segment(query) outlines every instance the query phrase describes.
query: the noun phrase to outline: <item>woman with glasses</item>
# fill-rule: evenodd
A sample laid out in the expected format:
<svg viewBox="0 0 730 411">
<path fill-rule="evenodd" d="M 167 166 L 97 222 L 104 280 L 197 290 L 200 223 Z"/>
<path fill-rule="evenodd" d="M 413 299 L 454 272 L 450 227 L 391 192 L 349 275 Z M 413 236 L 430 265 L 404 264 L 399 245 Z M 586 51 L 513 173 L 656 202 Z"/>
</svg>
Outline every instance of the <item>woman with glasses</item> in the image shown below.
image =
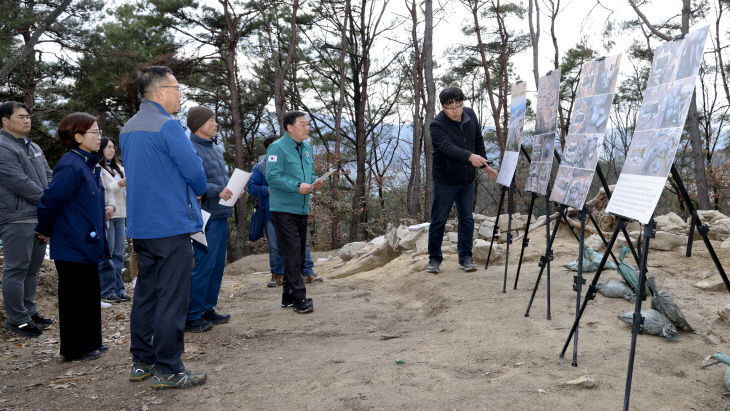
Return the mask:
<svg viewBox="0 0 730 411">
<path fill-rule="evenodd" d="M 100 145 L 101 133 L 95 117 L 85 113 L 72 113 L 62 119 L 58 127 L 59 140 L 69 149 L 61 158 L 54 170 L 53 179 L 42 195 L 38 207 L 38 224 L 36 230 L 40 238 L 50 242 L 50 258 L 54 260 L 58 275 L 58 294 L 60 337 L 60 353 L 66 361 L 96 359 L 108 347 L 102 346 L 101 329 L 100 292 L 98 265 L 108 254 L 105 237 L 105 209 L 104 191 L 100 178 L 101 168 L 98 164 L 100 159 L 97 155 Z"/>
<path fill-rule="evenodd" d="M 103 260 L 99 265 L 99 273 L 102 301 L 109 303 L 115 303 L 132 300 L 126 293 L 122 277 L 122 268 L 124 264 L 124 255 L 126 242 L 125 231 L 126 207 L 126 180 L 123 167 L 119 163 L 116 154 L 116 148 L 114 142 L 107 138 L 102 138 L 100 148 L 97 154 L 101 159 L 101 180 L 104 187 L 106 204 L 105 212 L 107 221 L 106 236 L 111 258 Z"/>
</svg>

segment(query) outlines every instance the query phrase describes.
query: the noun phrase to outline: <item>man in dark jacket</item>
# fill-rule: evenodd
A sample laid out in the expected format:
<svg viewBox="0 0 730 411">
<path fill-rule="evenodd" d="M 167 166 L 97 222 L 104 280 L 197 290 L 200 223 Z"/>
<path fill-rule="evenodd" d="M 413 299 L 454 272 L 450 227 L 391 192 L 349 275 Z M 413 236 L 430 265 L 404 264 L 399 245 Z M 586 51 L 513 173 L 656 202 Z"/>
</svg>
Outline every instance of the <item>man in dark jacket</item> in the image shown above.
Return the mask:
<svg viewBox="0 0 730 411">
<path fill-rule="evenodd" d="M 38 314 L 34 300 L 38 278 L 37 273 L 42 264 L 47 244 L 36 236 L 35 228 L 37 221 L 37 206 L 43 192 L 50 182 L 52 173 L 40 148 L 27 137 L 31 127 L 31 119 L 26 105 L 16 102 L 8 102 L 0 105 L 0 116 L 2 120 L 2 130 L 0 130 L 0 233 L 5 261 L 2 282 L 3 299 L 8 320 L 5 325 L 9 330 L 26 337 L 38 337 L 42 333 L 41 329 L 48 327 L 53 321 Z"/>
<path fill-rule="evenodd" d="M 193 242 L 194 261 L 187 318 L 185 332 L 201 332 L 209 330 L 215 325 L 227 323 L 230 319 L 230 314 L 220 314 L 215 311 L 225 265 L 228 234 L 228 218 L 232 216 L 232 208 L 219 203 L 219 199 L 228 200 L 234 195 L 226 186 L 229 180 L 228 173 L 222 151 L 214 142 L 218 127 L 213 109 L 202 106 L 195 106 L 188 111 L 187 125 L 191 132 L 190 139 L 198 155 L 202 159 L 206 177 L 206 191 L 202 198 L 202 209 L 211 214 L 205 228 L 207 246 L 197 242 Z"/>
<path fill-rule="evenodd" d="M 474 182 L 477 168 L 484 168 L 493 181 L 498 174 L 487 163 L 481 127 L 474 111 L 463 106 L 464 94 L 459 88 L 451 87 L 440 92 L 439 98 L 443 109 L 430 124 L 433 148 L 433 174 L 434 186 L 428 246 L 429 254 L 429 262 L 427 272 L 438 273 L 440 264 L 443 259 L 441 248 L 445 225 L 452 206 L 456 202 L 458 218 L 458 242 L 459 268 L 466 271 L 477 270 L 472 258 L 472 242 L 474 225 L 473 214 Z"/>
</svg>

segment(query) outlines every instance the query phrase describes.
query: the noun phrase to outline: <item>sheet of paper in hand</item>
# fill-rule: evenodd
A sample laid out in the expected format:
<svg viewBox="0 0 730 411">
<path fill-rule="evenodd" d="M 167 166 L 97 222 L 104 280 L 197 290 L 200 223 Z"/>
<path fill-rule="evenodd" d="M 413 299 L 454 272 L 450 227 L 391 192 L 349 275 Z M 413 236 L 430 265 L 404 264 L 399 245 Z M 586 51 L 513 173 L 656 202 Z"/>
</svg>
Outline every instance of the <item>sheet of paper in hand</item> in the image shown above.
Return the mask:
<svg viewBox="0 0 730 411">
<path fill-rule="evenodd" d="M 227 206 L 232 207 L 234 206 L 238 198 L 245 188 L 248 181 L 252 174 L 248 172 L 236 168 L 233 173 L 226 187 L 230 190 L 233 194 L 229 200 L 220 199 L 219 204 Z"/>
</svg>

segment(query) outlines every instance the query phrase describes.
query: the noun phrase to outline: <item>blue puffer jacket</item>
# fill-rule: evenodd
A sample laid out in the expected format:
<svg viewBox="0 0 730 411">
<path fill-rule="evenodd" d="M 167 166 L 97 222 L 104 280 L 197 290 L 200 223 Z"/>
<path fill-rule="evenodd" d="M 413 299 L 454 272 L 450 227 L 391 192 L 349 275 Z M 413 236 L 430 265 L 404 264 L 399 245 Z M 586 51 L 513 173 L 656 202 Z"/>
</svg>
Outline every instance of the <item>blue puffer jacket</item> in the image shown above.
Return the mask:
<svg viewBox="0 0 730 411">
<path fill-rule="evenodd" d="M 51 238 L 50 245 L 50 259 L 88 264 L 95 264 L 108 257 L 105 232 L 105 203 L 104 190 L 100 178 L 101 167 L 98 165 L 99 157 L 79 149 L 72 149 L 63 155 L 53 172 L 53 179 L 43 193 L 38 206 L 38 224 L 35 231 Z"/>
<path fill-rule="evenodd" d="M 258 203 L 258 206 L 264 210 L 264 217 L 265 221 L 271 221 L 271 215 L 269 207 L 269 186 L 266 179 L 265 174 L 266 161 L 262 160 L 254 166 L 251 172 L 252 174 L 247 184 L 248 190 L 254 197 Z"/>
<path fill-rule="evenodd" d="M 206 178 L 202 163 L 179 122 L 173 118 L 158 104 L 144 98 L 139 111 L 125 124 L 120 136 L 120 145 L 127 178 L 127 237 L 139 239 L 160 238 L 201 231 L 202 221 L 199 203 L 195 197 L 206 193 Z"/>
<path fill-rule="evenodd" d="M 211 219 L 222 218 L 227 218 L 231 216 L 233 208 L 219 204 L 219 194 L 227 186 L 229 179 L 228 174 L 222 151 L 217 145 L 213 144 L 213 140 L 208 140 L 191 133 L 190 139 L 199 157 L 202 159 L 206 177 L 206 192 L 202 199 L 202 208 L 211 214 Z"/>
</svg>

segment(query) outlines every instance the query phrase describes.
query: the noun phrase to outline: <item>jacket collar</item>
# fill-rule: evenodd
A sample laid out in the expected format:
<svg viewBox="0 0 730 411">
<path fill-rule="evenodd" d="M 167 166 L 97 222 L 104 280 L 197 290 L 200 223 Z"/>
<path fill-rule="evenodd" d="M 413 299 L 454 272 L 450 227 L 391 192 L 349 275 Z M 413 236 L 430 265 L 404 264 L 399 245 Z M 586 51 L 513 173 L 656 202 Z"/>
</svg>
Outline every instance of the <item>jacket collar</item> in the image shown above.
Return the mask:
<svg viewBox="0 0 730 411">
<path fill-rule="evenodd" d="M 161 105 L 153 101 L 143 98 L 141 103 L 140 106 L 140 110 L 157 110 L 163 114 L 171 118 L 172 118 L 172 115 L 165 110 Z"/>
<path fill-rule="evenodd" d="M 74 154 L 80 156 L 89 167 L 93 168 L 98 165 L 101 158 L 94 153 L 89 153 L 83 150 L 77 148 L 69 149 L 69 152 L 76 153 Z"/>
<path fill-rule="evenodd" d="M 462 117 L 461 122 L 457 122 L 452 120 L 447 116 L 443 110 L 438 114 L 442 118 L 441 122 L 445 122 L 447 124 L 462 126 L 468 123 L 472 120 L 470 114 L 465 109 L 462 113 Z"/>
<path fill-rule="evenodd" d="M 21 137 L 23 138 L 18 138 L 3 129 L 0 129 L 0 134 L 8 138 L 13 141 L 15 141 L 18 143 L 26 144 L 31 141 L 30 140 L 27 136 Z"/>
<path fill-rule="evenodd" d="M 214 142 L 214 138 L 209 140 L 201 137 L 194 133 L 190 133 L 190 139 L 192 142 L 204 145 L 211 146 Z"/>
<path fill-rule="evenodd" d="M 303 143 L 298 143 L 292 139 L 288 132 L 284 132 L 286 133 L 281 137 L 282 143 L 280 144 L 285 144 L 290 147 L 295 148 L 299 145 Z"/>
</svg>

